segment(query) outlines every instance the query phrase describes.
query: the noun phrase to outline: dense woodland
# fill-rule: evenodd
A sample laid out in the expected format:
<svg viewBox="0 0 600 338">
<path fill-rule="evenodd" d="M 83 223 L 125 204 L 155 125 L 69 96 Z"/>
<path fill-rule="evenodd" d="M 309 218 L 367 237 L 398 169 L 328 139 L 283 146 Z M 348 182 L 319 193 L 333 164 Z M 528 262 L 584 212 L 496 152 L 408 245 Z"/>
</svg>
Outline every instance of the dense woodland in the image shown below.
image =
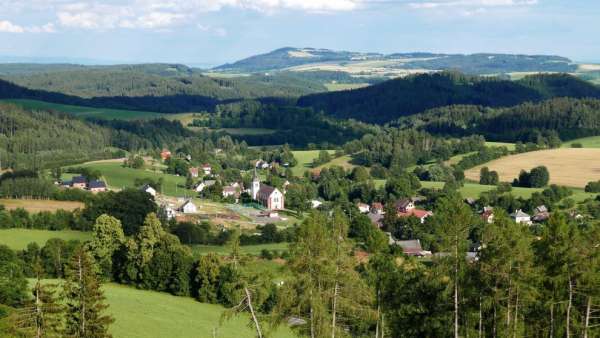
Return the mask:
<svg viewBox="0 0 600 338">
<path fill-rule="evenodd" d="M 535 102 L 554 97 L 593 98 L 600 98 L 600 89 L 590 83 L 565 74 L 552 75 L 548 74 L 532 75 L 517 81 L 503 80 L 496 78 L 475 77 L 452 72 L 417 75 L 389 81 L 364 88 L 346 91 L 316 94 L 303 97 L 297 101 L 300 106 L 310 107 L 339 118 L 349 118 L 372 123 L 384 123 L 401 117 L 420 113 L 432 108 L 463 104 L 491 107 L 508 107 L 531 101 Z"/>
</svg>

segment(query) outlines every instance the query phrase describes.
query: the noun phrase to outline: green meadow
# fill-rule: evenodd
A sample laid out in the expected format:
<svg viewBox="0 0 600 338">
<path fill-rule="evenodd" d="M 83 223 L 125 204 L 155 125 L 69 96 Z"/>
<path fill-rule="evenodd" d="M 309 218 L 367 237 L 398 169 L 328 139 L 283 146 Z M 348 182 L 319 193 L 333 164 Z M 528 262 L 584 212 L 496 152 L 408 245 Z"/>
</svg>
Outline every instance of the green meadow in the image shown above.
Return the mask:
<svg viewBox="0 0 600 338">
<path fill-rule="evenodd" d="M 563 143 L 562 147 L 571 148 L 573 143 L 580 143 L 583 147 L 584 148 L 600 148 L 600 136 L 595 136 L 591 137 L 588 137 L 577 139 Z"/>
<path fill-rule="evenodd" d="M 129 187 L 134 187 L 135 178 L 150 178 L 156 180 L 163 178 L 162 192 L 166 195 L 179 197 L 188 196 L 195 196 L 195 193 L 191 190 L 184 189 L 185 181 L 185 177 L 176 176 L 162 173 L 163 172 L 143 169 L 135 169 L 123 167 L 121 162 L 117 161 L 100 161 L 96 162 L 89 162 L 75 167 L 86 167 L 95 169 L 100 171 L 108 186 L 114 189 L 121 189 Z"/>
<path fill-rule="evenodd" d="M 71 240 L 86 241 L 91 239 L 91 233 L 68 230 L 57 231 L 26 229 L 17 228 L 15 229 L 0 229 L 0 245 L 6 245 L 14 250 L 22 250 L 26 248 L 29 243 L 36 242 L 40 247 L 45 245 L 48 240 L 54 238 L 59 238 L 67 241 Z"/>
<path fill-rule="evenodd" d="M 273 243 L 271 244 L 247 245 L 240 247 L 241 253 L 256 256 L 260 255 L 262 250 L 277 251 L 282 252 L 288 250 L 288 243 Z M 209 245 L 192 245 L 192 250 L 195 255 L 202 255 L 210 253 L 215 253 L 221 255 L 226 255 L 230 254 L 231 249 L 227 246 Z"/>
<path fill-rule="evenodd" d="M 318 158 L 320 150 L 306 150 L 304 151 L 294 151 L 292 152 L 298 163 L 297 165 L 291 168 L 294 175 L 299 176 L 303 176 L 304 172 L 313 168 L 312 165 L 314 159 Z M 327 151 L 331 154 L 329 155 L 334 155 L 335 151 L 331 150 Z"/>
<path fill-rule="evenodd" d="M 115 109 L 78 106 L 53 103 L 43 101 L 24 99 L 6 99 L 4 100 L 0 100 L 0 102 L 12 103 L 20 106 L 25 109 L 36 110 L 53 110 L 62 112 L 79 117 L 91 117 L 103 119 L 120 119 L 124 120 L 141 119 L 148 119 L 161 117 L 165 116 L 163 114 L 152 112 Z"/>
</svg>

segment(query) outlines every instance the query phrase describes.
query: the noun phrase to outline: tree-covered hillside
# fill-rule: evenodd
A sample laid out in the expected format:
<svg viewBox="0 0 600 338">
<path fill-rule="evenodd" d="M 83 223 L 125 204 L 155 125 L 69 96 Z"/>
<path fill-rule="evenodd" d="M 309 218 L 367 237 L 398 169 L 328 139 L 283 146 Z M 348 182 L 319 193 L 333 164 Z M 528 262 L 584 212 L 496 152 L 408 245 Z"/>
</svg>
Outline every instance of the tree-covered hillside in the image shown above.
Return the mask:
<svg viewBox="0 0 600 338">
<path fill-rule="evenodd" d="M 298 104 L 305 107 L 312 107 L 325 113 L 340 118 L 352 118 L 362 121 L 376 123 L 384 123 L 401 117 L 419 113 L 432 108 L 462 104 L 477 105 L 489 107 L 507 107 L 530 101 L 535 102 L 550 98 L 567 96 L 578 98 L 589 97 L 600 98 L 600 89 L 587 82 L 565 74 L 544 74 L 528 76 L 518 81 L 501 80 L 497 78 L 477 77 L 451 72 L 417 75 L 390 81 L 364 88 L 347 91 L 309 95 L 299 99 Z"/>
</svg>

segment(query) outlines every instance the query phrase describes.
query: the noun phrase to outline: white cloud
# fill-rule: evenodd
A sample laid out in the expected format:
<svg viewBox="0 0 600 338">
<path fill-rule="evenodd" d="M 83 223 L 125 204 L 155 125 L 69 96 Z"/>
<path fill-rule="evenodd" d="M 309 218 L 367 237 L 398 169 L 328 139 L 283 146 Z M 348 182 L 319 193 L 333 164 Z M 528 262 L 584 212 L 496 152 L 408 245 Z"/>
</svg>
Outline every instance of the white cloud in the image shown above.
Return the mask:
<svg viewBox="0 0 600 338">
<path fill-rule="evenodd" d="M 0 32 L 11 33 L 22 33 L 25 31 L 23 27 L 14 24 L 9 21 L 3 20 L 4 21 L 0 21 Z"/>
<path fill-rule="evenodd" d="M 491 7 L 510 7 L 529 6 L 537 4 L 539 0 L 427 0 L 425 1 L 417 1 L 409 3 L 409 7 L 416 9 L 432 9 L 445 7 L 448 8 L 452 7 L 463 8 L 472 7 L 480 8 Z"/>
<path fill-rule="evenodd" d="M 228 33 L 226 29 L 221 27 L 213 27 L 208 25 L 198 24 L 197 27 L 200 31 L 206 32 L 214 35 L 219 37 L 223 37 L 227 36 Z"/>
<path fill-rule="evenodd" d="M 0 33 L 55 33 L 55 27 L 53 23 L 48 23 L 44 25 L 40 26 L 23 26 L 15 24 L 9 21 L 4 20 L 0 20 Z"/>
</svg>

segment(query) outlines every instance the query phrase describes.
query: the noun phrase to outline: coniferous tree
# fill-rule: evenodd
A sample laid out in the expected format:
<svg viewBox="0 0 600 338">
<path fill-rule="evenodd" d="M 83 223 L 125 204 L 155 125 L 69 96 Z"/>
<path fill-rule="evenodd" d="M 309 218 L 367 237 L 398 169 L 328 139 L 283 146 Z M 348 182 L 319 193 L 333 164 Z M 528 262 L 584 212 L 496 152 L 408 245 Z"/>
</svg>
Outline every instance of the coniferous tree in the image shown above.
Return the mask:
<svg viewBox="0 0 600 338">
<path fill-rule="evenodd" d="M 89 254 L 80 247 L 75 252 L 70 261 L 67 271 L 66 278 L 63 289 L 63 296 L 65 300 L 66 314 L 66 318 L 64 332 L 64 337 L 91 338 L 109 338 L 111 336 L 108 330 L 110 325 L 115 321 L 111 316 L 105 314 L 108 306 L 105 302 L 105 297 L 95 273 L 95 269 L 93 260 Z"/>
</svg>

